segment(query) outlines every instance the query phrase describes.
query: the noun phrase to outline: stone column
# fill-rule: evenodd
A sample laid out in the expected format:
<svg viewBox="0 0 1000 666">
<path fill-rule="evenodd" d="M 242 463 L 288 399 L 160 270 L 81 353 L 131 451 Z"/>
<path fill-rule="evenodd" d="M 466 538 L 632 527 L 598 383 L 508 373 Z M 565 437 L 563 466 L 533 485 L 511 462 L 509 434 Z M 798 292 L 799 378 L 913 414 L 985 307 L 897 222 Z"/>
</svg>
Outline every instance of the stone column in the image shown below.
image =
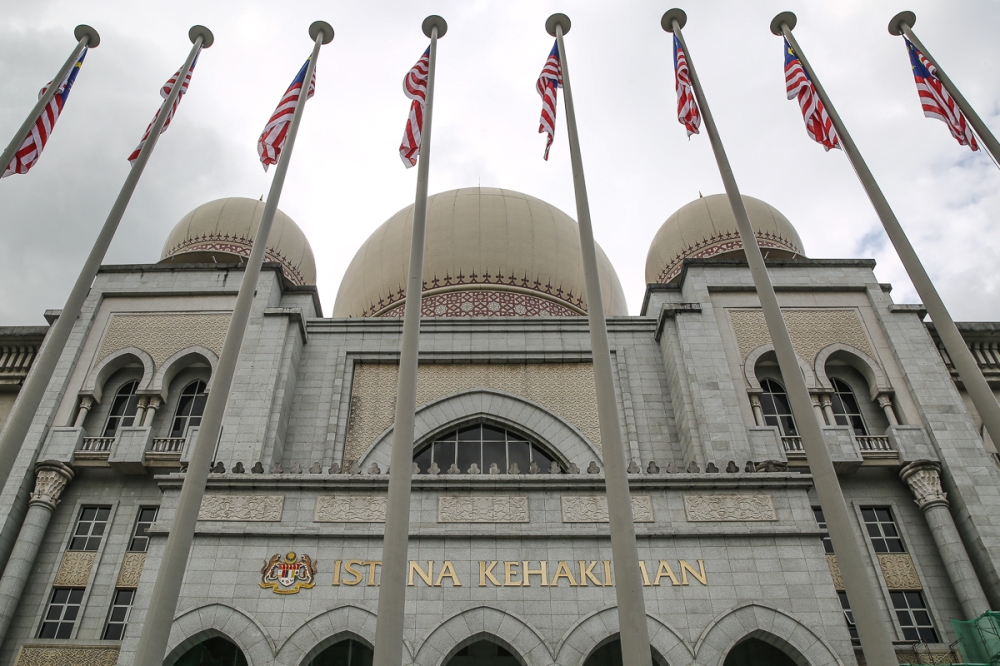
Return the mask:
<svg viewBox="0 0 1000 666">
<path fill-rule="evenodd" d="M 822 410 L 828 425 L 833 426 L 837 425 L 836 417 L 833 411 L 831 396 L 828 394 L 824 394 L 820 396 L 820 401 L 822 406 Z"/>
<path fill-rule="evenodd" d="M 901 469 L 899 477 L 907 483 L 926 519 L 952 584 L 967 620 L 975 618 L 990 607 L 950 512 L 947 494 L 942 489 L 939 463 L 926 460 L 912 462 Z"/>
<path fill-rule="evenodd" d="M 36 481 L 35 488 L 30 497 L 28 510 L 0 583 L 0 642 L 4 638 L 18 606 L 25 585 L 35 563 L 41 543 L 54 510 L 64 489 L 74 476 L 73 470 L 65 464 L 55 461 L 46 461 L 36 464 Z"/>
<path fill-rule="evenodd" d="M 149 396 L 148 404 L 145 415 L 145 419 L 142 424 L 144 426 L 151 426 L 156 412 L 162 405 L 162 400 L 159 395 Z"/>
<path fill-rule="evenodd" d="M 74 427 L 82 427 L 87 416 L 94 403 L 93 398 L 85 396 L 81 398 L 79 409 L 74 423 Z"/>
<path fill-rule="evenodd" d="M 757 426 L 764 426 L 765 422 L 761 406 L 759 394 L 751 393 L 749 397 L 754 417 L 755 422 Z"/>
<path fill-rule="evenodd" d="M 892 400 L 890 395 L 886 393 L 881 393 L 876 398 L 879 406 L 883 409 L 890 426 L 895 426 L 900 424 L 896 417 L 892 404 Z"/>
<path fill-rule="evenodd" d="M 137 403 L 137 408 L 133 423 L 137 427 L 142 425 L 144 416 L 149 400 L 148 396 L 139 396 Z"/>
</svg>

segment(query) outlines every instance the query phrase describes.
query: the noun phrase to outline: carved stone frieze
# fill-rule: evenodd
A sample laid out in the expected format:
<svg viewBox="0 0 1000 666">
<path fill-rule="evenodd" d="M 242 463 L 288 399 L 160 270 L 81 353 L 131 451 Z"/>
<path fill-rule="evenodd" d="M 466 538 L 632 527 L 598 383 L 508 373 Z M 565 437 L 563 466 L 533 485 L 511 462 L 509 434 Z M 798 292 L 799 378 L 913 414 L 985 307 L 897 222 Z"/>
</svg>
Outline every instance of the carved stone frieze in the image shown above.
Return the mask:
<svg viewBox="0 0 1000 666">
<path fill-rule="evenodd" d="M 114 646 L 80 646 L 43 644 L 37 645 L 26 644 L 21 647 L 14 666 L 116 666 L 118 660 L 120 647 Z"/>
<path fill-rule="evenodd" d="M 609 515 L 607 499 L 605 495 L 591 495 L 587 496 L 561 496 L 562 522 L 567 523 L 596 523 L 609 522 Z M 631 495 L 633 522 L 653 522 L 652 497 L 644 495 Z"/>
<path fill-rule="evenodd" d="M 909 553 L 883 553 L 878 555 L 879 565 L 887 586 L 889 590 L 921 590 L 922 586 Z"/>
<path fill-rule="evenodd" d="M 856 311 L 852 309 L 781 309 L 796 353 L 809 363 L 814 361 L 820 350 L 831 344 L 840 343 L 852 346 L 874 358 L 874 354 L 862 323 Z M 741 359 L 745 359 L 754 349 L 771 341 L 762 311 L 758 309 L 749 310 L 733 309 L 729 312 Z"/>
<path fill-rule="evenodd" d="M 746 521 L 772 521 L 777 519 L 771 495 L 685 495 L 684 499 L 687 522 Z"/>
<path fill-rule="evenodd" d="M 486 388 L 520 396 L 545 408 L 564 419 L 599 449 L 600 439 L 593 369 L 591 363 L 521 363 L 517 364 L 429 364 L 418 367 L 417 395 L 416 402 L 417 408 L 457 392 Z M 398 366 L 394 364 L 360 363 L 355 365 L 344 460 L 359 460 L 375 439 L 393 424 Z"/>
<path fill-rule="evenodd" d="M 277 522 L 281 520 L 284 496 L 264 496 L 252 495 L 248 496 L 228 495 L 205 495 L 200 508 L 198 520 L 207 521 L 236 521 L 259 522 Z"/>
<path fill-rule="evenodd" d="M 915 498 L 915 502 L 922 510 L 926 510 L 932 506 L 937 505 L 948 506 L 947 493 L 943 491 L 940 475 L 940 467 L 938 463 L 929 461 L 918 461 L 905 466 L 900 472 L 900 476 L 908 485 Z"/>
<path fill-rule="evenodd" d="M 41 505 L 54 510 L 62 493 L 69 481 L 73 479 L 74 473 L 70 467 L 57 461 L 46 461 L 39 463 L 36 467 L 36 482 L 34 490 L 31 494 L 29 504 L 34 505 Z"/>
<path fill-rule="evenodd" d="M 127 552 L 122 563 L 119 573 L 116 585 L 117 588 L 133 588 L 138 587 L 146 556 L 146 552 Z"/>
<path fill-rule="evenodd" d="M 96 552 L 90 551 L 65 551 L 53 584 L 58 587 L 86 587 L 96 558 Z"/>
<path fill-rule="evenodd" d="M 374 523 L 385 522 L 387 496 L 342 495 L 338 496 L 317 496 L 314 511 L 314 522 L 347 522 Z"/>
<path fill-rule="evenodd" d="M 202 346 L 220 355 L 231 316 L 229 313 L 188 313 L 156 314 L 112 314 L 101 348 L 93 362 L 98 363 L 106 357 L 121 349 L 135 347 L 148 352 L 157 367 L 175 353 L 190 346 Z"/>
<path fill-rule="evenodd" d="M 528 499 L 524 496 L 440 496 L 438 507 L 438 523 L 529 523 Z"/>
<path fill-rule="evenodd" d="M 834 585 L 836 590 L 841 591 L 845 590 L 843 580 L 835 554 L 827 554 L 826 556 L 828 565 Z"/>
</svg>

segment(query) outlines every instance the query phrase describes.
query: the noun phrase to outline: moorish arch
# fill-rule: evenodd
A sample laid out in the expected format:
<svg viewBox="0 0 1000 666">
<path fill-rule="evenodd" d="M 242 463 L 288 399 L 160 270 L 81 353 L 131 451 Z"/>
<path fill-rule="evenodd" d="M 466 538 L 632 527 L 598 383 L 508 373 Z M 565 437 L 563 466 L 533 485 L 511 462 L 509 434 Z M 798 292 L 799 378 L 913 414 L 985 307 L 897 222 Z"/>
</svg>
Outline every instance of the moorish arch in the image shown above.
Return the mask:
<svg viewBox="0 0 1000 666">
<path fill-rule="evenodd" d="M 93 396 L 97 402 L 101 402 L 105 385 L 114 373 L 121 369 L 131 365 L 138 365 L 143 367 L 142 376 L 139 382 L 138 391 L 148 388 L 153 379 L 155 366 L 153 359 L 146 351 L 133 347 L 127 347 L 116 351 L 103 359 L 89 372 L 83 386 L 82 393 Z"/>
<path fill-rule="evenodd" d="M 766 343 L 756 348 L 748 354 L 744 362 L 744 374 L 747 384 L 751 390 L 761 391 L 760 381 L 757 375 L 757 367 L 762 361 L 774 359 L 776 363 L 776 355 L 773 343 Z M 796 359 L 806 383 L 808 389 L 815 389 L 817 385 L 816 376 L 809 364 L 796 353 Z"/>
<path fill-rule="evenodd" d="M 352 605 L 344 605 L 320 613 L 310 618 L 286 639 L 276 651 L 275 662 L 289 666 L 307 666 L 326 649 L 342 641 L 352 640 L 373 649 L 375 636 L 376 616 L 371 610 Z M 413 653 L 409 644 L 404 638 L 405 654 Z M 323 637 L 319 642 L 315 641 L 317 636 Z"/>
<path fill-rule="evenodd" d="M 173 354 L 158 367 L 148 388 L 149 390 L 158 392 L 165 400 L 173 378 L 181 371 L 197 363 L 202 363 L 208 365 L 210 374 L 207 384 L 206 392 L 210 391 L 218 361 L 218 356 L 212 351 L 200 345 L 194 345 L 181 350 Z"/>
<path fill-rule="evenodd" d="M 617 606 L 609 606 L 586 615 L 565 633 L 558 647 L 555 662 L 558 666 L 585 666 L 588 659 L 607 645 L 619 640 L 619 626 Z M 678 632 L 658 618 L 647 614 L 647 628 L 649 635 L 651 649 L 658 662 L 654 661 L 654 666 L 686 666 L 692 663 L 694 652 Z M 594 636 L 604 636 L 595 642 Z"/>
<path fill-rule="evenodd" d="M 210 639 L 217 638 L 225 639 L 237 647 L 246 660 L 248 666 L 265 666 L 274 663 L 274 645 L 264 629 L 245 611 L 222 604 L 208 604 L 185 611 L 176 617 L 172 625 L 163 666 L 173 666 L 194 647 Z"/>
<path fill-rule="evenodd" d="M 839 360 L 856 369 L 866 380 L 870 394 L 869 399 L 874 400 L 879 393 L 892 392 L 892 388 L 878 362 L 870 356 L 855 347 L 841 343 L 836 343 L 823 348 L 818 354 L 815 361 L 815 369 L 817 382 L 819 386 L 827 390 L 832 390 L 832 384 L 827 371 L 827 362 L 831 360 Z"/>
<path fill-rule="evenodd" d="M 511 613 L 487 606 L 479 606 L 456 613 L 437 626 L 418 647 L 412 663 L 416 666 L 447 666 L 451 659 L 465 648 L 484 640 L 500 646 L 522 666 L 549 666 L 552 662 L 552 650 L 541 635 L 521 618 Z"/>
</svg>

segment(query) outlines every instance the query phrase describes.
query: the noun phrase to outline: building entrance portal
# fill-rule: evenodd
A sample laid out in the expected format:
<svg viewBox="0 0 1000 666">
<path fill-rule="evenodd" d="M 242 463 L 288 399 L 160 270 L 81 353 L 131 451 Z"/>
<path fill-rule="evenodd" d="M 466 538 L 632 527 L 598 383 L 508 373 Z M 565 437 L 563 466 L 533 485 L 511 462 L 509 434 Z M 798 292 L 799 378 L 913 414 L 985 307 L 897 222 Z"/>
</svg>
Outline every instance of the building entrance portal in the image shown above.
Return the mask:
<svg viewBox="0 0 1000 666">
<path fill-rule="evenodd" d="M 239 647 L 223 637 L 214 637 L 197 644 L 186 652 L 175 662 L 173 666 L 248 666 L 248 662 Z"/>
<path fill-rule="evenodd" d="M 797 666 L 796 662 L 780 649 L 759 639 L 749 638 L 733 647 L 727 656 L 723 666 Z"/>
<path fill-rule="evenodd" d="M 486 640 L 480 640 L 460 650 L 447 662 L 446 666 L 520 666 L 520 662 L 507 650 L 501 646 Z"/>
<path fill-rule="evenodd" d="M 602 646 L 593 652 L 585 661 L 584 666 L 623 666 L 621 642 L 620 639 L 615 639 Z M 666 662 L 655 650 L 651 648 L 651 656 L 653 666 L 667 666 Z"/>
<path fill-rule="evenodd" d="M 373 660 L 373 650 L 365 644 L 353 639 L 348 639 L 336 643 L 326 648 L 310 661 L 308 666 L 372 666 Z"/>
</svg>

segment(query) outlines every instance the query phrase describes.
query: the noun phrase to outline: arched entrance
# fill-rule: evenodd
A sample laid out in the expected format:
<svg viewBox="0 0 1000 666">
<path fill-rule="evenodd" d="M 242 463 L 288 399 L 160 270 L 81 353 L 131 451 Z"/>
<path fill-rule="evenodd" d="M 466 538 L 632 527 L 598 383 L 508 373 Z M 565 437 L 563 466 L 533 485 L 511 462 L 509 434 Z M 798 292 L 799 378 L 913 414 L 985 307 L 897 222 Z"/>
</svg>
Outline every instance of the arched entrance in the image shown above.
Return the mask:
<svg viewBox="0 0 1000 666">
<path fill-rule="evenodd" d="M 446 664 L 446 666 L 520 666 L 519 660 L 502 646 L 487 640 L 479 640 L 457 651 Z"/>
<path fill-rule="evenodd" d="M 795 661 L 780 649 L 759 639 L 749 638 L 733 646 L 726 658 L 723 666 L 797 666 Z"/>
<path fill-rule="evenodd" d="M 623 666 L 621 642 L 619 638 L 615 638 L 592 652 L 590 656 L 584 661 L 584 666 Z M 653 666 L 667 666 L 667 663 L 657 651 L 651 647 L 651 654 Z"/>
<path fill-rule="evenodd" d="M 240 648 L 230 641 L 222 637 L 213 637 L 199 643 L 187 651 L 175 662 L 173 666 L 248 666 L 248 662 Z"/>
<path fill-rule="evenodd" d="M 333 644 L 323 650 L 309 662 L 307 666 L 372 666 L 373 660 L 373 650 L 362 642 L 352 639 L 346 639 Z"/>
</svg>

